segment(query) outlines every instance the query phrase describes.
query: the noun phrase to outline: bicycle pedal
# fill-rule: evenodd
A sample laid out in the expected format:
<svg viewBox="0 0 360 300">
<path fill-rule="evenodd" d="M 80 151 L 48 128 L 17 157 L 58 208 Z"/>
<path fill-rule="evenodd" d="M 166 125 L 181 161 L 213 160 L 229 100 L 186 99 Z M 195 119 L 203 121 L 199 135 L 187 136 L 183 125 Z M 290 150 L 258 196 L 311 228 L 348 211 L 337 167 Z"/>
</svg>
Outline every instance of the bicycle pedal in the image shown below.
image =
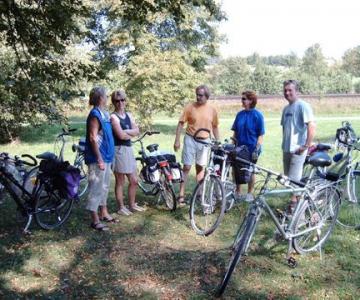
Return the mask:
<svg viewBox="0 0 360 300">
<path fill-rule="evenodd" d="M 285 212 L 279 209 L 276 209 L 276 213 L 278 218 L 281 219 L 285 217 Z"/>
<path fill-rule="evenodd" d="M 290 268 L 296 268 L 297 266 L 297 262 L 295 258 L 291 256 L 287 259 L 287 263 Z"/>
</svg>

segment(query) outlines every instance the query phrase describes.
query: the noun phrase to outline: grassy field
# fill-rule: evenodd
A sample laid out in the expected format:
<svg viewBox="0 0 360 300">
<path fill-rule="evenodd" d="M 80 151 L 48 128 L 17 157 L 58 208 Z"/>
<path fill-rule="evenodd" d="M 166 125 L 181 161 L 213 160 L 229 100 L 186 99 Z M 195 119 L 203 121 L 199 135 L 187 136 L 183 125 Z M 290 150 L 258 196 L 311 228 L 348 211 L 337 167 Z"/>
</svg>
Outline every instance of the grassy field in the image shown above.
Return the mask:
<svg viewBox="0 0 360 300">
<path fill-rule="evenodd" d="M 150 199 L 138 192 L 138 202 L 147 206 L 147 211 L 128 217 L 119 217 L 120 223 L 112 225 L 109 233 L 99 233 L 89 228 L 89 215 L 84 209 L 84 201 L 76 205 L 67 224 L 58 230 L 45 232 L 33 225 L 31 236 L 21 235 L 21 225 L 15 219 L 16 210 L 10 199 L 1 205 L 2 217 L 0 221 L 0 299 L 211 299 L 229 258 L 229 248 L 237 228 L 246 209 L 245 205 L 236 207 L 226 215 L 220 227 L 214 234 L 207 238 L 196 236 L 189 225 L 188 208 L 182 208 L 173 213 L 152 205 Z M 241 267 L 237 268 L 225 293 L 224 299 L 360 299 L 360 289 L 360 232 L 350 231 L 337 227 L 324 248 L 322 260 L 319 253 L 297 257 L 299 265 L 296 269 L 290 269 L 286 264 L 285 258 L 287 243 L 274 243 L 274 227 L 265 216 L 257 231 L 249 253 Z M 35 154 L 45 151 L 53 151 L 53 141 L 60 127 L 46 126 L 39 128 L 29 128 L 24 131 L 18 142 L 0 146 L 0 152 L 5 151 L 15 154 L 28 153 Z M 263 154 L 258 163 L 278 171 L 282 169 L 280 145 L 281 133 L 279 116 L 266 113 L 266 135 Z M 163 116 L 156 120 L 154 128 L 161 131 L 161 135 L 148 138 L 147 143 L 159 143 L 162 149 L 171 150 L 177 119 Z M 337 117 L 335 113 L 330 116 L 318 112 L 317 131 L 317 140 L 331 141 L 337 128 L 345 117 Z M 235 113 L 227 112 L 221 120 L 221 134 L 223 138 L 230 137 L 230 129 Z M 78 130 L 75 139 L 84 134 L 83 116 L 71 118 Z M 351 121 L 356 131 L 360 133 L 360 119 L 352 113 Z M 271 199 L 272 206 L 281 208 L 285 205 L 286 199 Z M 109 208 L 113 213 L 116 209 L 113 191 L 108 198 Z M 73 160 L 72 153 L 67 146 L 66 159 Z M 189 196 L 195 184 L 191 183 L 187 192 Z"/>
</svg>

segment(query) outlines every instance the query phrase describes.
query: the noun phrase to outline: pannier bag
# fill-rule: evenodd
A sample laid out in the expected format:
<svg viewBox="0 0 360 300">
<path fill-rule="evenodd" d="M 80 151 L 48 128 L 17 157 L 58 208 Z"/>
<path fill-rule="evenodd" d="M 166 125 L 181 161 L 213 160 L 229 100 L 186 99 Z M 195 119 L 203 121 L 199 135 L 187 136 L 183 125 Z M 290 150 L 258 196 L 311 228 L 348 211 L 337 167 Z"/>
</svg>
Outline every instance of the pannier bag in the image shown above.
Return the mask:
<svg viewBox="0 0 360 300">
<path fill-rule="evenodd" d="M 178 182 L 183 182 L 183 172 L 180 164 L 176 162 L 173 162 L 169 163 L 171 169 L 172 177 L 172 181 L 175 182 L 180 183 Z"/>
<path fill-rule="evenodd" d="M 251 178 L 251 174 L 248 170 L 244 170 L 244 168 L 249 168 L 249 164 L 234 160 L 233 169 L 234 169 L 234 173 L 236 184 L 244 184 L 249 183 Z M 251 155 L 247 147 L 248 146 L 243 145 L 243 146 L 236 147 L 235 152 L 234 150 L 233 155 L 235 155 L 235 157 L 241 158 L 248 161 L 251 161 Z"/>
<path fill-rule="evenodd" d="M 160 179 L 160 173 L 158 169 L 156 157 L 150 156 L 145 159 L 145 165 L 142 169 L 141 171 L 141 175 L 145 181 L 146 182 L 152 184 L 158 182 Z"/>
<path fill-rule="evenodd" d="M 80 181 L 81 177 L 79 169 L 73 166 L 71 166 L 69 162 L 63 162 L 56 159 L 45 159 L 40 161 L 39 169 L 44 177 L 52 179 L 52 182 L 55 189 L 59 191 L 60 196 L 68 199 L 72 199 L 77 198 Z"/>
</svg>

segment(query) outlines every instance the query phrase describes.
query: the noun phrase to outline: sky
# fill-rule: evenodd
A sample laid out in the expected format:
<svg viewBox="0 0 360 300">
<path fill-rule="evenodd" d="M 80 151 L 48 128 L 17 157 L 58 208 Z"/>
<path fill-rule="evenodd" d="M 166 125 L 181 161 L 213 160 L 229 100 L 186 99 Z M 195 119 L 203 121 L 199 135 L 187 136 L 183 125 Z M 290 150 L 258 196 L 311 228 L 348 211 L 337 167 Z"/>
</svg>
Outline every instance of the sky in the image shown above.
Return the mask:
<svg viewBox="0 0 360 300">
<path fill-rule="evenodd" d="M 296 1 L 282 0 L 222 0 L 222 10 L 226 13 L 228 20 L 223 22 L 219 28 L 220 33 L 225 34 L 228 42 L 220 46 L 221 57 L 238 56 L 246 56 L 256 52 L 263 56 L 282 54 L 288 54 L 292 51 L 301 57 L 309 46 L 319 42 L 325 57 L 339 59 L 347 49 L 360 45 L 360 0 L 300 0 Z"/>
</svg>

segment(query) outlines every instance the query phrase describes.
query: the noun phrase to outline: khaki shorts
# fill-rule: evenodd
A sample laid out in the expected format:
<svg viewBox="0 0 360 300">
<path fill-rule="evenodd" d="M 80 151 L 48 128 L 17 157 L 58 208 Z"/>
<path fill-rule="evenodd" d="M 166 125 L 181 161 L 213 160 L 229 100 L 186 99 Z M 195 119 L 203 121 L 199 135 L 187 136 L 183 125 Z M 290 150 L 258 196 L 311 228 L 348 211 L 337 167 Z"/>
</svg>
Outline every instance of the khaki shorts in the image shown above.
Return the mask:
<svg viewBox="0 0 360 300">
<path fill-rule="evenodd" d="M 195 141 L 193 137 L 192 137 L 187 134 L 185 134 L 183 142 L 182 161 L 183 165 L 187 165 L 190 166 L 194 164 L 195 163 L 198 165 L 202 166 L 206 166 L 208 163 L 208 156 L 210 147 L 203 144 Z M 203 141 L 208 142 L 208 139 Z"/>
<path fill-rule="evenodd" d="M 97 212 L 99 206 L 106 206 L 109 189 L 110 183 L 111 167 L 111 163 L 105 163 L 105 170 L 100 170 L 97 163 L 93 163 L 88 165 L 88 199 L 86 209 L 95 212 Z"/>
<path fill-rule="evenodd" d="M 113 173 L 114 172 L 124 174 L 132 174 L 136 172 L 137 170 L 136 162 L 132 147 L 126 146 L 116 146 L 115 149 L 115 153 L 114 160 L 112 166 Z"/>
</svg>

